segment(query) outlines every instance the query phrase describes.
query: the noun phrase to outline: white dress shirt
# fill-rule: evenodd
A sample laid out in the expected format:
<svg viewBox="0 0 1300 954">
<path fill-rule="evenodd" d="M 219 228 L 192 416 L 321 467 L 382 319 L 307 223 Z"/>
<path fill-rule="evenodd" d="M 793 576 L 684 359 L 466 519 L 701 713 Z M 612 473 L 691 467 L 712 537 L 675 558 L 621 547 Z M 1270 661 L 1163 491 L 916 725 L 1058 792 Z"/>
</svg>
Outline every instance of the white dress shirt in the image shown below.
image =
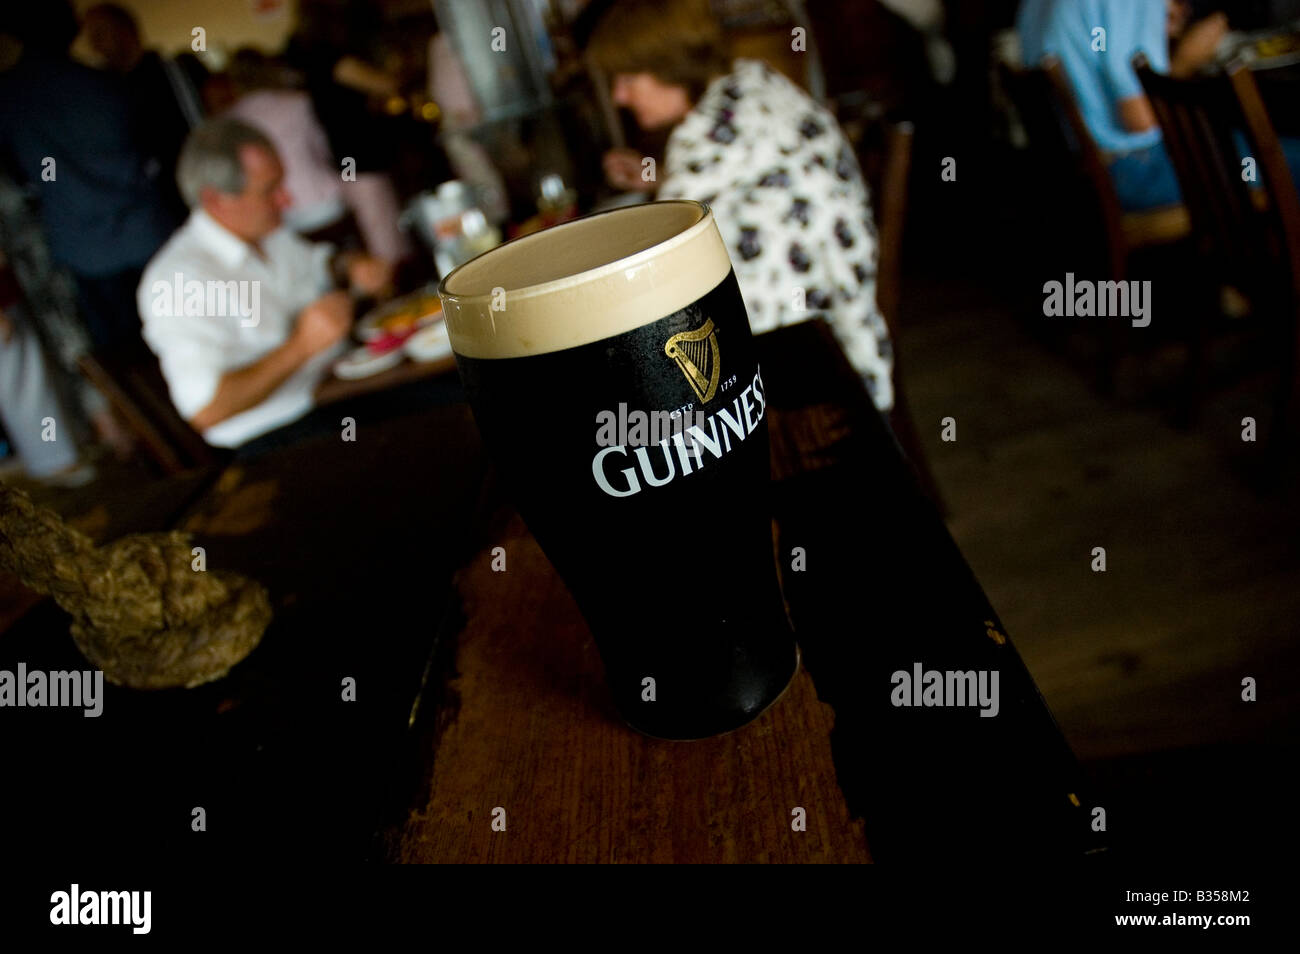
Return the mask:
<svg viewBox="0 0 1300 954">
<path fill-rule="evenodd" d="M 213 401 L 222 375 L 253 365 L 287 341 L 301 309 L 331 289 L 329 264 L 334 248 L 327 244 L 312 245 L 282 227 L 261 242 L 265 259 L 200 209 L 195 211 L 146 266 L 137 296 L 145 340 L 159 359 L 175 407 L 187 421 Z M 313 389 L 347 346 L 343 342 L 307 361 L 262 402 L 203 431 L 204 440 L 215 446 L 234 447 L 301 417 L 313 407 Z"/>
</svg>

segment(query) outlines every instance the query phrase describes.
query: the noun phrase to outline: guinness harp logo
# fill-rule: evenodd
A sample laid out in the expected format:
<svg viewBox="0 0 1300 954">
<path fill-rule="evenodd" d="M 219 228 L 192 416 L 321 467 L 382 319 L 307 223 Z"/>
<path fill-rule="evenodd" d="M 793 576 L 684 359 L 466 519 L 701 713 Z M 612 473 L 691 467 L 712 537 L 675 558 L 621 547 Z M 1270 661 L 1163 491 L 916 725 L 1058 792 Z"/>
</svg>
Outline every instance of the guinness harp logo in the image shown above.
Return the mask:
<svg viewBox="0 0 1300 954">
<path fill-rule="evenodd" d="M 678 333 L 670 337 L 665 344 L 665 353 L 675 360 L 702 403 L 707 403 L 716 395 L 720 376 L 720 353 L 713 321 L 709 318 L 703 326 L 696 330 Z"/>
</svg>

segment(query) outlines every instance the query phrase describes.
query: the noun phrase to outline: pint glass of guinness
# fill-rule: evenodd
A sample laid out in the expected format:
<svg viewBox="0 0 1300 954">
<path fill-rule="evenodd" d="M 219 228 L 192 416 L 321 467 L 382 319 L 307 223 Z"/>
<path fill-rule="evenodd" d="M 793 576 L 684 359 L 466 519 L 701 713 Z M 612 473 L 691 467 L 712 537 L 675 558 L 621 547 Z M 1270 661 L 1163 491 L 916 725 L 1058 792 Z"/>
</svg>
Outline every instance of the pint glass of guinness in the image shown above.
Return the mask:
<svg viewBox="0 0 1300 954">
<path fill-rule="evenodd" d="M 650 736 L 686 741 L 728 732 L 753 720 L 782 694 L 798 668 L 798 651 L 776 577 L 768 496 L 770 467 L 764 384 L 739 287 L 711 211 L 699 202 L 665 201 L 586 216 L 504 244 L 451 271 L 438 289 L 458 368 L 480 432 L 523 518 L 573 594 L 596 638 L 615 705 L 629 725 Z"/>
</svg>

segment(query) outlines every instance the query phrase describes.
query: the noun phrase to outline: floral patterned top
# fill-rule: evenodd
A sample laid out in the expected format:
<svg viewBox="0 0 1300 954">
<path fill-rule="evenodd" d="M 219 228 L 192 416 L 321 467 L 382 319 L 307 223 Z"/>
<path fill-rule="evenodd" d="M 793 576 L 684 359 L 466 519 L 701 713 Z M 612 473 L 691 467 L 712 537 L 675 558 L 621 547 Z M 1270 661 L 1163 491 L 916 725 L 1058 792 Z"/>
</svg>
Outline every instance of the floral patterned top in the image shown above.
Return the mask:
<svg viewBox="0 0 1300 954">
<path fill-rule="evenodd" d="M 710 205 L 730 254 L 754 333 L 824 315 L 881 411 L 893 407 L 892 346 L 875 298 L 877 243 L 869 196 L 854 154 L 831 114 L 778 72 L 760 61 L 737 59 L 730 74 L 715 80 L 668 140 L 659 198 L 690 198 Z"/>
</svg>

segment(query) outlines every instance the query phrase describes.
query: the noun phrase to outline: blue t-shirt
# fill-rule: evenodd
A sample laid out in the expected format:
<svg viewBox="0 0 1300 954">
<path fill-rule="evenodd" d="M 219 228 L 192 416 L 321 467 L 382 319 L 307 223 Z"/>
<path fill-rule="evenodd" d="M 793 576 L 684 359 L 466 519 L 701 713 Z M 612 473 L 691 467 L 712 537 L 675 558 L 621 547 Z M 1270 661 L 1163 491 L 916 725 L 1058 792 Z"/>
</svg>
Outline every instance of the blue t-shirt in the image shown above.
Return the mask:
<svg viewBox="0 0 1300 954">
<path fill-rule="evenodd" d="M 1016 23 L 1025 65 L 1037 65 L 1048 53 L 1058 56 L 1071 82 L 1080 111 L 1100 150 L 1115 153 L 1150 147 L 1162 138 L 1158 127 L 1138 133 L 1128 131 L 1121 122 L 1118 102 L 1145 94 L 1130 61 L 1138 51 L 1145 52 L 1153 70 L 1163 73 L 1168 71 L 1167 13 L 1165 0 L 1022 0 Z M 1104 29 L 1104 50 L 1093 50 L 1100 43 L 1093 31 Z"/>
</svg>

